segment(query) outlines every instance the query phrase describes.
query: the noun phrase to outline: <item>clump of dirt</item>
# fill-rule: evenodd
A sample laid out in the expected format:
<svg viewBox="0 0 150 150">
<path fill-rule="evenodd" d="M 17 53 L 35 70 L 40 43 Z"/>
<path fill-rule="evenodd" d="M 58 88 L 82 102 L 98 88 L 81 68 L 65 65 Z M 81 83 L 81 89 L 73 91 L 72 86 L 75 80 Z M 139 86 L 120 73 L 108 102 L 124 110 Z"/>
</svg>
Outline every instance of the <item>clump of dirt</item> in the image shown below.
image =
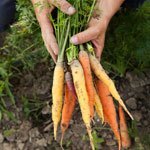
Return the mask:
<svg viewBox="0 0 150 150">
<path fill-rule="evenodd" d="M 58 132 L 58 137 L 57 141 L 54 141 L 53 134 L 53 126 L 51 118 L 51 109 L 52 101 L 51 94 L 52 80 L 54 65 L 47 66 L 49 65 L 42 63 L 44 64 L 38 64 L 34 71 L 35 72 L 23 72 L 19 80 L 16 83 L 15 78 L 11 80 L 14 86 L 13 91 L 16 101 L 16 107 L 8 102 L 8 109 L 14 113 L 15 119 L 13 120 L 9 118 L 5 113 L 2 121 L 0 124 L 0 150 L 45 150 L 54 149 L 58 150 L 61 149 L 59 142 L 60 142 L 61 133 L 60 128 Z M 127 115 L 127 117 L 129 128 L 129 132 L 132 138 L 133 146 L 129 149 L 133 150 L 137 147 L 143 149 L 148 149 L 148 143 L 150 143 L 146 137 L 150 135 L 150 104 L 149 100 L 150 94 L 150 71 L 147 71 L 138 75 L 132 72 L 127 72 L 126 76 L 116 81 L 117 85 L 122 97 L 126 100 L 125 102 L 131 113 L 136 120 L 132 123 L 130 119 Z M 65 149 L 78 150 L 90 150 L 90 147 L 87 132 L 82 120 L 80 110 L 77 103 L 69 128 L 66 133 L 64 139 L 63 145 Z M 94 138 L 97 149 L 110 150 L 117 150 L 117 143 L 116 139 L 113 134 L 108 125 L 101 125 L 100 121 L 97 115 L 95 115 L 93 126 L 93 131 Z"/>
</svg>

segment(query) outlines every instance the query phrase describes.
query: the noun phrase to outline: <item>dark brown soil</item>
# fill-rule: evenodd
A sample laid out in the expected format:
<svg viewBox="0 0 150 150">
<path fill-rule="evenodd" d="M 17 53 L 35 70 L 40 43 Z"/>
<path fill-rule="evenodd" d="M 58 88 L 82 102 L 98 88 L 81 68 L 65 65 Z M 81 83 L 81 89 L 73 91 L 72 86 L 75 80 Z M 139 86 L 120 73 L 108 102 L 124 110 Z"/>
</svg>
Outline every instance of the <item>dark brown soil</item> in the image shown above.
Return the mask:
<svg viewBox="0 0 150 150">
<path fill-rule="evenodd" d="M 58 137 L 57 141 L 54 141 L 53 136 L 53 126 L 51 116 L 51 108 L 52 104 L 51 93 L 52 82 L 53 68 L 54 68 L 53 64 L 49 66 L 43 63 L 44 64 L 38 64 L 33 72 L 22 72 L 19 76 L 19 78 L 13 78 L 11 82 L 14 86 L 12 90 L 15 96 L 16 102 L 16 106 L 13 106 L 7 97 L 5 100 L 7 104 L 8 110 L 13 112 L 16 118 L 13 122 L 5 113 L 2 120 L 0 123 L 0 150 L 57 150 L 61 149 L 59 144 L 61 135 L 60 128 L 58 132 Z M 141 149 L 150 150 L 150 100 L 149 102 L 150 95 L 150 71 L 146 71 L 146 72 L 138 74 L 131 72 L 127 72 L 125 77 L 120 79 L 116 79 L 116 83 L 123 99 L 125 99 L 126 104 L 131 113 L 136 120 L 133 123 L 127 115 L 127 118 L 129 128 L 129 132 L 132 139 L 132 143 L 131 150 L 143 150 Z M 73 150 L 90 150 L 89 142 L 86 130 L 82 120 L 80 110 L 77 103 L 75 111 L 68 130 L 67 131 L 64 138 L 64 149 Z M 97 141 L 96 146 L 98 150 L 102 149 L 105 150 L 117 150 L 117 142 L 111 130 L 108 125 L 101 125 L 99 118 L 95 114 L 93 126 L 94 136 L 95 141 Z"/>
</svg>

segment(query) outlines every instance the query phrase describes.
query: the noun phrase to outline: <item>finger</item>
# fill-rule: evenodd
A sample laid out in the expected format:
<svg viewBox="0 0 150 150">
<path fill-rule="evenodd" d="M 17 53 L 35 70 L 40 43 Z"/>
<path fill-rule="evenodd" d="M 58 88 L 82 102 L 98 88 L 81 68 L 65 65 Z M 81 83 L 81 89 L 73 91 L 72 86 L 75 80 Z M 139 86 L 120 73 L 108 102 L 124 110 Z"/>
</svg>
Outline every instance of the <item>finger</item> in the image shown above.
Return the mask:
<svg viewBox="0 0 150 150">
<path fill-rule="evenodd" d="M 55 63 L 56 63 L 57 57 L 54 53 L 52 49 L 51 50 L 51 46 L 46 43 L 45 44 L 45 45 L 52 58 Z"/>
<path fill-rule="evenodd" d="M 56 63 L 56 56 L 50 45 L 49 40 L 50 42 L 50 35 L 52 34 L 51 29 L 52 28 L 48 28 L 49 26 L 46 28 L 48 30 L 43 30 L 42 28 L 42 37 L 45 45 L 47 49 L 55 63 Z"/>
<path fill-rule="evenodd" d="M 65 0 L 48 0 L 49 2 L 58 8 L 63 12 L 69 15 L 70 15 L 74 14 L 76 10 L 75 9 L 72 5 Z"/>
<path fill-rule="evenodd" d="M 49 37 L 50 41 L 49 39 L 49 43 L 51 47 L 51 48 L 55 54 L 56 55 L 58 55 L 59 48 L 55 37 L 54 34 L 50 34 Z"/>
<path fill-rule="evenodd" d="M 89 27 L 88 29 L 75 35 L 71 37 L 70 42 L 73 44 L 78 45 L 76 44 L 81 44 L 92 40 L 96 38 L 97 37 L 99 32 L 97 31 L 97 27 Z"/>
<path fill-rule="evenodd" d="M 102 52 L 104 47 L 105 35 L 105 34 L 101 36 L 97 39 L 96 40 L 92 40 L 92 42 L 94 45 L 95 52 L 96 56 L 98 59 L 99 61 L 101 58 Z"/>
<path fill-rule="evenodd" d="M 49 44 L 51 47 L 51 48 L 56 56 L 57 55 L 58 55 L 59 48 L 55 37 L 53 32 L 53 28 L 51 24 L 52 23 L 47 23 L 43 26 L 42 26 L 41 30 L 42 28 L 42 35 L 44 42 Z"/>
</svg>

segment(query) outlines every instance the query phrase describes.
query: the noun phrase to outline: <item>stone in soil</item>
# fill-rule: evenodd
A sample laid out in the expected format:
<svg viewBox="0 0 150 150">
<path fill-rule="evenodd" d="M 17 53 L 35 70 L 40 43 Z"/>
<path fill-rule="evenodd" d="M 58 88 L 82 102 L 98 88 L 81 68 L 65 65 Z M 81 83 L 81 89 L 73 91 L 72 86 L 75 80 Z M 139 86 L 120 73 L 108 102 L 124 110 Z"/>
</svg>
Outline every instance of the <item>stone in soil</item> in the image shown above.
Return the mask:
<svg viewBox="0 0 150 150">
<path fill-rule="evenodd" d="M 17 145 L 19 150 L 23 150 L 24 148 L 24 146 L 25 144 L 21 142 L 18 142 Z"/>
<path fill-rule="evenodd" d="M 14 146 L 12 145 L 14 144 L 8 143 L 3 143 L 2 149 L 3 148 L 2 150 L 12 150 Z"/>
<path fill-rule="evenodd" d="M 26 142 L 29 138 L 28 132 L 24 131 L 19 131 L 17 134 L 17 140 L 21 141 L 22 142 Z"/>
<path fill-rule="evenodd" d="M 23 121 L 22 125 L 21 123 L 20 129 L 18 129 L 17 134 L 16 138 L 17 136 L 17 140 L 20 140 L 22 142 L 26 142 L 27 141 L 29 137 L 28 132 L 30 129 L 32 125 L 31 122 L 27 121 Z"/>
<path fill-rule="evenodd" d="M 46 139 L 42 138 L 43 139 L 37 139 L 36 142 L 37 145 L 42 147 L 46 147 L 47 145 L 47 143 Z"/>
<path fill-rule="evenodd" d="M 145 126 L 148 126 L 149 122 L 146 120 L 144 120 L 143 123 Z"/>
<path fill-rule="evenodd" d="M 145 106 L 142 106 L 141 109 L 142 112 L 145 113 L 147 112 L 147 110 Z"/>
<path fill-rule="evenodd" d="M 50 107 L 51 106 L 47 105 L 42 109 L 42 113 L 43 115 L 50 114 Z"/>
<path fill-rule="evenodd" d="M 33 128 L 29 131 L 30 138 L 31 137 L 32 138 L 39 137 L 40 133 L 37 127 Z"/>
<path fill-rule="evenodd" d="M 102 132 L 101 135 L 104 139 L 105 138 L 107 137 L 107 133 L 106 132 Z"/>
<path fill-rule="evenodd" d="M 46 133 L 45 132 L 44 137 L 47 141 L 47 144 L 50 144 L 48 145 L 52 144 L 53 139 L 53 135 L 48 134 L 50 133 Z"/>
<path fill-rule="evenodd" d="M 115 141 L 111 139 L 107 139 L 106 141 L 106 145 L 111 146 L 112 146 L 116 145 L 116 141 Z"/>
<path fill-rule="evenodd" d="M 46 82 L 50 80 L 49 79 L 47 76 L 43 76 L 40 78 L 34 83 L 33 88 L 36 93 L 34 94 L 39 95 L 46 95 L 44 94 L 49 93 L 50 89 L 50 85 L 51 86 L 49 82 Z"/>
<path fill-rule="evenodd" d="M 126 103 L 128 107 L 134 110 L 137 108 L 137 100 L 134 98 L 128 98 L 130 99 L 126 100 Z"/>
<path fill-rule="evenodd" d="M 132 114 L 134 119 L 139 122 L 142 118 L 142 116 L 141 112 L 137 111 L 132 111 L 131 114 Z"/>
<path fill-rule="evenodd" d="M 113 135 L 109 134 L 105 137 L 108 139 L 112 139 L 112 136 Z"/>
</svg>

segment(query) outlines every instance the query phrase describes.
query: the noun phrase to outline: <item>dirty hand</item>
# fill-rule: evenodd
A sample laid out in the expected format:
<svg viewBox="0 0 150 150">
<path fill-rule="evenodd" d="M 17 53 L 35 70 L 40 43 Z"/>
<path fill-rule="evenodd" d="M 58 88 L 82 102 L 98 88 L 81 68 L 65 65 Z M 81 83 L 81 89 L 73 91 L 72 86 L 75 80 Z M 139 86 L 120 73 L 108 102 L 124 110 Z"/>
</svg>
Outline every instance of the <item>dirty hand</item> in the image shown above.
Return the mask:
<svg viewBox="0 0 150 150">
<path fill-rule="evenodd" d="M 71 15 L 75 13 L 75 8 L 65 0 L 31 0 L 35 9 L 35 13 L 38 21 L 40 25 L 43 39 L 46 47 L 48 51 L 52 57 L 55 62 L 58 54 L 59 49 L 58 46 L 56 39 L 54 35 L 53 27 L 48 17 L 49 14 L 53 11 L 54 7 L 58 7 L 61 11 L 69 15 Z M 50 5 L 50 6 L 48 5 L 49 3 Z M 40 7 L 41 5 L 41 9 Z"/>
<path fill-rule="evenodd" d="M 100 60 L 103 48 L 104 47 L 105 35 L 109 22 L 113 15 L 117 12 L 124 0 L 97 0 L 97 1 L 93 15 L 89 23 L 87 30 L 84 31 L 77 34 L 72 37 L 71 36 L 70 42 L 76 45 L 79 44 L 86 43 L 84 42 L 92 41 L 93 44 L 95 48 L 96 57 Z"/>
</svg>

